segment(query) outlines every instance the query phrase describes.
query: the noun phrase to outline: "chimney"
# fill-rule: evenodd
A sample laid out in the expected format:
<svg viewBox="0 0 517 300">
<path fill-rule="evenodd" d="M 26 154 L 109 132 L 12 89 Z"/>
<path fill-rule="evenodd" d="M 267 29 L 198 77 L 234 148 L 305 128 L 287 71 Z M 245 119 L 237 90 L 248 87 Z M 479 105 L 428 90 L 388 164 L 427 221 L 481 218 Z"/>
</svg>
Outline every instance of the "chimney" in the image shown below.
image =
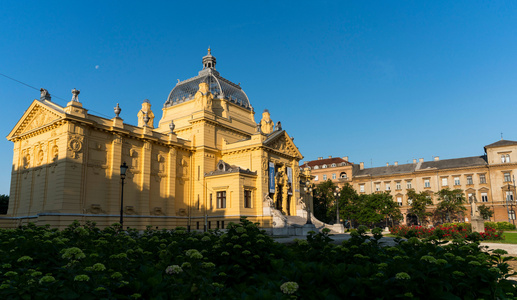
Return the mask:
<svg viewBox="0 0 517 300">
<path fill-rule="evenodd" d="M 394 164 L 394 166 L 398 166 L 398 161 L 395 161 Z"/>
<path fill-rule="evenodd" d="M 389 166 L 389 162 L 388 163 L 387 161 L 386 166 Z"/>
<path fill-rule="evenodd" d="M 332 158 L 332 156 L 328 156 L 328 158 Z"/>
<path fill-rule="evenodd" d="M 423 158 L 419 158 L 419 162 L 424 162 L 424 159 Z"/>
<path fill-rule="evenodd" d="M 415 159 L 413 159 L 413 164 L 416 164 L 417 160 Z"/>
<path fill-rule="evenodd" d="M 322 157 L 318 157 L 318 160 L 322 160 L 324 158 Z"/>
<path fill-rule="evenodd" d="M 439 161 L 439 156 L 435 156 L 434 159 L 434 161 Z"/>
<path fill-rule="evenodd" d="M 364 162 L 360 162 L 360 170 L 363 170 L 364 168 Z"/>
<path fill-rule="evenodd" d="M 303 163 L 304 165 L 308 163 L 308 161 L 304 161 Z"/>
<path fill-rule="evenodd" d="M 348 156 L 344 156 L 342 159 L 346 161 L 348 161 L 349 157 Z"/>
</svg>

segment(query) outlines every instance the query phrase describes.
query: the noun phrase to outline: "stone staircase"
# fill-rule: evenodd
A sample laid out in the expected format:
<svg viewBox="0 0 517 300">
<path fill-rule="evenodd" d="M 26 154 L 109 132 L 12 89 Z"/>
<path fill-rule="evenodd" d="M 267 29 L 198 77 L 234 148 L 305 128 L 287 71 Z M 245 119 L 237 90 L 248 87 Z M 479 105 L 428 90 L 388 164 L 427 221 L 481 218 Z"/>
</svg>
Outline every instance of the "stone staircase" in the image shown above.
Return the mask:
<svg viewBox="0 0 517 300">
<path fill-rule="evenodd" d="M 287 224 L 288 226 L 297 227 L 301 227 L 306 224 L 307 220 L 308 219 L 303 217 L 297 216 L 286 216 L 287 220 Z M 327 228 L 330 229 L 332 234 L 339 233 L 334 230 L 334 228 L 330 225 L 326 224 L 317 219 L 311 214 L 311 221 L 316 227 L 316 231 L 320 233 L 323 228 Z"/>
</svg>

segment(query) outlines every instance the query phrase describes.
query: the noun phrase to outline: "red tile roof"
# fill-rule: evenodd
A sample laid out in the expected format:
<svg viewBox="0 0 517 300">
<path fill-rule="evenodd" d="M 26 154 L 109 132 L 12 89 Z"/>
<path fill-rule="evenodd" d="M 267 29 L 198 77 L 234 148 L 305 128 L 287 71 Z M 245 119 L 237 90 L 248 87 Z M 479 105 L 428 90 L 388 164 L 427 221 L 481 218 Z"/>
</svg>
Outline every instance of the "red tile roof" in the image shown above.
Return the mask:
<svg viewBox="0 0 517 300">
<path fill-rule="evenodd" d="M 317 166 L 315 165 L 321 166 L 325 164 L 329 167 L 334 163 L 339 166 L 341 163 L 345 163 L 347 165 L 353 165 L 353 163 L 347 161 L 339 157 L 331 157 L 333 158 L 328 158 L 324 159 L 316 160 L 305 162 L 299 166 L 303 168 L 308 167 L 314 168 L 312 167 Z"/>
</svg>

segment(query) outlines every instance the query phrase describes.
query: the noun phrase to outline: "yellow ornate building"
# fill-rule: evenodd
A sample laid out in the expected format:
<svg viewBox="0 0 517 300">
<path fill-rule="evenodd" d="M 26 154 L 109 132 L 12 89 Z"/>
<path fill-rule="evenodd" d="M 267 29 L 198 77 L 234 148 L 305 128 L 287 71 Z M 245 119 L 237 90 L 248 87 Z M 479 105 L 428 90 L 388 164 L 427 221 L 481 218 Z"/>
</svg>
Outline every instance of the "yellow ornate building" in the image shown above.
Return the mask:
<svg viewBox="0 0 517 300">
<path fill-rule="evenodd" d="M 144 101 L 138 115 L 138 126 L 130 125 L 119 117 L 121 109 L 118 103 L 115 109 L 115 118 L 108 119 L 90 114 L 79 100 L 79 90 L 72 90 L 73 98 L 64 108 L 51 101 L 49 92 L 42 89 L 40 99 L 33 102 L 7 137 L 14 145 L 14 151 L 9 208 L 7 216 L 0 218 L 0 226 L 13 227 L 30 222 L 61 227 L 69 225 L 73 220 L 92 220 L 103 226 L 119 221 L 121 190 L 120 167 L 124 161 L 129 167 L 124 187 L 124 225 L 139 228 L 149 225 L 160 227 L 190 226 L 194 229 L 225 227 L 225 222 L 236 221 L 243 215 L 265 227 L 281 227 L 286 225 L 284 214 L 295 216 L 304 213 L 300 198 L 299 160 L 303 157 L 279 121 L 275 127 L 268 111 L 264 112 L 261 121 L 257 124 L 254 119 L 254 109 L 241 87 L 220 76 L 215 67 L 216 59 L 209 53 L 203 59 L 203 68 L 197 76 L 177 83 L 170 93 L 162 109 L 162 117 L 156 125 L 149 100 Z"/>
<path fill-rule="evenodd" d="M 354 164 L 349 163 L 348 159 L 334 158 L 322 159 L 306 162 L 301 165 L 301 169 L 309 169 L 314 177 L 313 182 L 317 184 L 329 179 L 339 186 L 349 182 L 359 194 L 367 194 L 388 191 L 400 206 L 404 217 L 404 222 L 410 223 L 415 221 L 409 212 L 411 199 L 407 197 L 407 191 L 427 192 L 433 201 L 433 205 L 429 207 L 429 211 L 433 210 L 438 201 L 435 193 L 444 188 L 464 190 L 466 199 L 474 199 L 478 205 L 484 204 L 494 211 L 493 221 L 515 221 L 517 206 L 515 200 L 515 185 L 514 176 L 517 171 L 517 141 L 501 140 L 483 147 L 485 154 L 480 156 L 441 160 L 435 156 L 433 161 L 426 161 L 422 158 L 409 164 L 395 164 L 381 167 L 365 168 L 364 163 Z M 470 205 L 466 204 L 467 211 L 465 215 L 467 222 L 471 219 Z"/>
</svg>

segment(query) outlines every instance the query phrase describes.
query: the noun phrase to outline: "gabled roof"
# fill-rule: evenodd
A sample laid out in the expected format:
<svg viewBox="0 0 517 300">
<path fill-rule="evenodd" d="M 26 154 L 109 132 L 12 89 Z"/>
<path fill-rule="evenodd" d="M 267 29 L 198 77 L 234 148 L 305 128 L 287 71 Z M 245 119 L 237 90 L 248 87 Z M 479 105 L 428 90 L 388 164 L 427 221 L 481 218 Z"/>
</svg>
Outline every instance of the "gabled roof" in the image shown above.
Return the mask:
<svg viewBox="0 0 517 300">
<path fill-rule="evenodd" d="M 329 158 L 317 160 L 308 161 L 299 166 L 303 168 L 307 167 L 311 167 L 312 168 L 317 165 L 319 166 L 324 165 L 330 166 L 334 163 L 337 165 L 344 163 L 347 165 L 352 165 L 354 164 L 348 161 L 347 161 L 340 157 L 331 157 L 333 158 Z"/>
<path fill-rule="evenodd" d="M 41 127 L 47 126 L 57 120 L 65 118 L 66 115 L 62 107 L 48 100 L 34 100 L 32 103 L 11 131 L 7 137 L 8 140 L 12 140 L 13 138 L 32 131 L 37 129 Z"/>
<path fill-rule="evenodd" d="M 298 159 L 303 159 L 303 157 L 299 150 L 294 143 L 285 130 L 275 130 L 267 136 L 267 137 L 262 144 L 275 150 L 297 158 Z"/>
<path fill-rule="evenodd" d="M 487 165 L 486 156 L 465 157 L 463 158 L 447 159 L 436 161 L 421 162 L 409 164 L 393 165 L 382 167 L 368 168 L 361 170 L 359 166 L 355 165 L 353 171 L 353 176 L 380 176 L 397 174 L 412 173 L 418 171 L 451 169 L 464 167 L 483 166 Z"/>
<path fill-rule="evenodd" d="M 494 143 L 487 145 L 484 147 L 485 149 L 488 148 L 498 147 L 505 146 L 513 145 L 517 145 L 517 141 L 504 140 L 502 139 Z"/>
</svg>

